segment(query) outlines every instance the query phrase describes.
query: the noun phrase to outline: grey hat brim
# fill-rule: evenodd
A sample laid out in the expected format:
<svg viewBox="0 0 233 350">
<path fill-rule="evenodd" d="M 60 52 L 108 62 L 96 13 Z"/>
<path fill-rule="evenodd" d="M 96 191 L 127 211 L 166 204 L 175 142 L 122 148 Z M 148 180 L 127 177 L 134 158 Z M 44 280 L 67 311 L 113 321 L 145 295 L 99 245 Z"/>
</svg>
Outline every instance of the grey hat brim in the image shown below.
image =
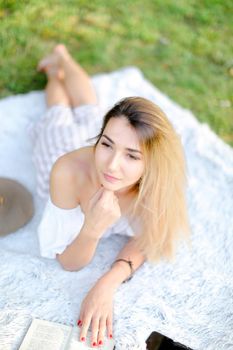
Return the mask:
<svg viewBox="0 0 233 350">
<path fill-rule="evenodd" d="M 23 185 L 16 181 L 8 178 L 0 178 L 0 237 L 16 231 L 17 230 L 22 227 L 30 221 L 34 214 L 34 207 L 33 198 L 31 194 Z"/>
</svg>

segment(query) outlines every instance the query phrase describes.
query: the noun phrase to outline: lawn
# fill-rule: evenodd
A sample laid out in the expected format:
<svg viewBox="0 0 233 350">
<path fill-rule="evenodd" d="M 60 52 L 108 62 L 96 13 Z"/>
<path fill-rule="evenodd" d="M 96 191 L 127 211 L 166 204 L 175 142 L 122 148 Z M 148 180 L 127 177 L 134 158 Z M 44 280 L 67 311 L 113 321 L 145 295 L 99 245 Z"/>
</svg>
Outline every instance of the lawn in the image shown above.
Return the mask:
<svg viewBox="0 0 233 350">
<path fill-rule="evenodd" d="M 231 0 L 124 0 L 45 0 L 0 0 L 0 97 L 44 88 L 45 78 L 35 70 L 38 59 L 50 51 L 57 42 L 64 42 L 76 58 L 90 74 L 111 71 L 125 66 L 134 65 L 140 68 L 146 77 L 157 87 L 182 106 L 193 111 L 199 120 L 207 123 L 226 142 L 233 146 L 233 48 L 232 44 L 233 30 L 233 5 Z"/>
</svg>

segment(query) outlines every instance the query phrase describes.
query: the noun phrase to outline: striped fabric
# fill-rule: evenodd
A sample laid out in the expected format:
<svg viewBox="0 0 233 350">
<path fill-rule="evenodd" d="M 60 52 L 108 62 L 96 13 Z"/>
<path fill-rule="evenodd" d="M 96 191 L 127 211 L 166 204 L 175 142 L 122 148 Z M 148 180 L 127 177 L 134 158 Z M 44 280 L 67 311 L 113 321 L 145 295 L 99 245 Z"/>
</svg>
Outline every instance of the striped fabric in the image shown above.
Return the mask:
<svg viewBox="0 0 233 350">
<path fill-rule="evenodd" d="M 103 116 L 103 111 L 99 105 L 83 105 L 72 109 L 69 107 L 60 105 L 56 105 L 49 108 L 45 114 L 40 118 L 38 122 L 29 125 L 28 131 L 32 141 L 33 149 L 33 161 L 36 169 L 37 185 L 37 194 L 41 197 L 47 199 L 49 194 L 49 178 L 51 169 L 54 163 L 58 158 L 66 153 L 91 144 L 91 142 L 87 139 L 97 136 L 101 128 Z"/>
</svg>

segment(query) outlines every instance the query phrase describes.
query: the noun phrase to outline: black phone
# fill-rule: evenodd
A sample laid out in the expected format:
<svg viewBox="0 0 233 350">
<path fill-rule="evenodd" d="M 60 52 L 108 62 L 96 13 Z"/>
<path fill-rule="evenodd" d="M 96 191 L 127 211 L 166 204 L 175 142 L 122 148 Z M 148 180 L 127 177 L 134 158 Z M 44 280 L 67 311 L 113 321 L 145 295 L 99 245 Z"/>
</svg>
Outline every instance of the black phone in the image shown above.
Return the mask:
<svg viewBox="0 0 233 350">
<path fill-rule="evenodd" d="M 168 337 L 158 332 L 154 331 L 155 332 L 152 332 L 146 341 L 147 347 L 146 349 L 151 350 L 192 350 L 192 349 L 180 343 L 174 341 Z"/>
</svg>

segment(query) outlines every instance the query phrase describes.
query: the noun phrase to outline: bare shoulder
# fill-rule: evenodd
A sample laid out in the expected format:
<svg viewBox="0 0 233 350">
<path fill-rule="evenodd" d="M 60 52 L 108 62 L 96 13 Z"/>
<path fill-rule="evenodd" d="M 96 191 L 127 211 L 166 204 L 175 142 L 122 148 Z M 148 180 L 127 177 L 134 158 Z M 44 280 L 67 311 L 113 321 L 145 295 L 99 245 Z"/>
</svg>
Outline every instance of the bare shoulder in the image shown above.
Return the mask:
<svg viewBox="0 0 233 350">
<path fill-rule="evenodd" d="M 52 202 L 60 208 L 69 209 L 76 207 L 80 204 L 80 192 L 83 187 L 85 181 L 87 181 L 89 172 L 90 164 L 89 166 L 90 151 L 89 147 L 86 147 L 70 152 L 58 158 L 54 164 L 50 176 L 50 194 Z"/>
</svg>

